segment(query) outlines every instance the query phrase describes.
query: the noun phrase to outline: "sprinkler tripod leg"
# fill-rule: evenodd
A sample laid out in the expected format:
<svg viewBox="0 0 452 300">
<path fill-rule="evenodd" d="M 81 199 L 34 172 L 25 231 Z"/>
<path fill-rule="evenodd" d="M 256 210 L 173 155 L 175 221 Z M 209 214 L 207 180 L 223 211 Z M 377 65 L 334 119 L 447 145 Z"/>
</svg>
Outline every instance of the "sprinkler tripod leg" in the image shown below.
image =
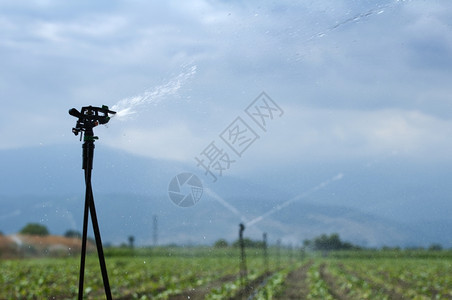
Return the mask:
<svg viewBox="0 0 452 300">
<path fill-rule="evenodd" d="M 100 267 L 101 267 L 101 270 L 106 296 L 108 300 L 112 299 L 110 288 L 105 260 L 103 250 L 102 244 L 99 227 L 98 225 L 97 216 L 94 203 L 94 199 L 92 193 L 92 189 L 91 191 L 91 195 L 90 210 L 93 227 L 97 249 Z"/>
<path fill-rule="evenodd" d="M 88 214 L 90 213 L 94 232 L 99 261 L 101 269 L 105 292 L 107 300 L 111 300 L 112 298 L 111 293 L 105 261 L 98 222 L 95 208 L 91 182 L 92 165 L 94 150 L 94 144 L 91 140 L 90 142 L 85 142 L 83 146 L 83 168 L 85 171 L 85 184 L 86 184 L 84 213 L 83 228 L 82 247 L 80 271 L 78 300 L 83 300 L 83 286 L 87 238 Z"/>
<path fill-rule="evenodd" d="M 83 299 L 83 291 L 84 279 L 85 259 L 86 253 L 87 233 L 88 219 L 89 207 L 88 186 L 86 190 L 85 201 L 84 211 L 83 228 L 82 241 L 81 256 L 80 269 L 79 280 L 79 284 L 78 299 L 81 300 Z"/>
</svg>

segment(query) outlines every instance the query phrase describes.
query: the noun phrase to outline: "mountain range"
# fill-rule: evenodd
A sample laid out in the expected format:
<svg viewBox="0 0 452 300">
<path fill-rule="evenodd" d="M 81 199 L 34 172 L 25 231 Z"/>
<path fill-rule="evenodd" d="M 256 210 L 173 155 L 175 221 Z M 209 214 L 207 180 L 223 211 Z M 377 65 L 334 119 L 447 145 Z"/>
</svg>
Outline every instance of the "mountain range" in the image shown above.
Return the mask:
<svg viewBox="0 0 452 300">
<path fill-rule="evenodd" d="M 389 160 L 373 166 L 347 162 L 321 163 L 314 162 L 288 168 L 261 170 L 246 175 L 222 176 L 215 183 L 195 164 L 151 159 L 104 147 L 97 147 L 95 154 L 93 176 L 93 190 L 103 242 L 115 244 L 126 243 L 129 236 L 133 235 L 138 246 L 153 244 L 154 229 L 153 218 L 158 217 L 158 244 L 210 244 L 221 237 L 233 242 L 238 237 L 238 225 L 262 216 L 262 220 L 246 227 L 245 236 L 261 240 L 263 232 L 267 232 L 271 244 L 280 238 L 284 244 L 300 245 L 304 239 L 310 239 L 323 233 L 339 233 L 342 239 L 365 247 L 398 246 L 427 246 L 435 242 L 447 247 L 452 247 L 452 222 L 449 217 L 452 207 L 448 199 L 451 189 L 447 183 L 448 166 L 440 165 L 421 166 L 402 160 Z M 0 188 L 0 231 L 6 234 L 18 232 L 27 222 L 43 223 L 54 234 L 61 234 L 70 229 L 81 230 L 85 188 L 81 166 L 81 148 L 61 145 L 0 151 L 2 166 Z M 191 172 L 202 180 L 204 188 L 201 200 L 192 207 L 178 207 L 168 197 L 168 186 L 173 177 L 183 172 Z"/>
</svg>

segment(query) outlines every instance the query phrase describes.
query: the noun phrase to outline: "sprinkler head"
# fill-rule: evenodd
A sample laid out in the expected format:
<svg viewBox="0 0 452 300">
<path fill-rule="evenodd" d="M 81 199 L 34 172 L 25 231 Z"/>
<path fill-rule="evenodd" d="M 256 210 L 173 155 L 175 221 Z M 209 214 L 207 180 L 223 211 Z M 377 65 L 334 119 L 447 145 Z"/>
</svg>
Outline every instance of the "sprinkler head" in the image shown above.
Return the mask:
<svg viewBox="0 0 452 300">
<path fill-rule="evenodd" d="M 79 118 L 80 117 L 80 113 L 77 109 L 73 108 L 69 110 L 69 114 L 72 116 Z"/>
<path fill-rule="evenodd" d="M 73 108 L 69 110 L 69 114 L 74 117 L 78 118 L 76 125 L 71 131 L 77 136 L 79 132 L 81 133 L 85 132 L 85 141 L 92 140 L 98 138 L 93 136 L 93 128 L 100 124 L 106 124 L 109 122 L 110 118 L 109 114 L 116 114 L 116 112 L 109 110 L 107 105 L 103 105 L 102 107 L 98 107 L 88 106 L 82 107 L 80 113 L 77 109 Z M 82 134 L 80 138 L 82 140 Z"/>
</svg>

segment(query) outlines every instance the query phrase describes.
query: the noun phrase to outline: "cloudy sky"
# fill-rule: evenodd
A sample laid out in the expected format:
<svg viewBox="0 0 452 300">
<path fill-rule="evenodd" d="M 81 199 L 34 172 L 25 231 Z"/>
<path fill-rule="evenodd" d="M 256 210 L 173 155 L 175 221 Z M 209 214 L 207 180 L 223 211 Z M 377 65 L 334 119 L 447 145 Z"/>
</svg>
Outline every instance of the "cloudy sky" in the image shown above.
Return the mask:
<svg viewBox="0 0 452 300">
<path fill-rule="evenodd" d="M 0 1 L 0 95 L 2 106 L 0 150 L 77 143 L 70 130 L 76 120 L 67 114 L 68 108 L 104 104 L 124 109 L 128 106 L 135 114 L 114 118 L 108 127 L 95 130 L 105 145 L 152 158 L 196 163 L 193 158 L 214 141 L 221 145 L 220 133 L 239 116 L 254 126 L 243 110 L 264 90 L 285 113 L 273 119 L 266 132 L 255 129 L 260 138 L 242 158 L 242 168 L 284 166 L 297 162 L 321 160 L 377 160 L 394 154 L 418 161 L 450 161 L 452 124 L 450 114 L 452 106 L 452 4 L 449 0 L 321 1 L 228 1 L 206 0 L 182 1 L 7 1 Z"/>
<path fill-rule="evenodd" d="M 203 200 L 239 195 L 250 198 L 274 189 L 273 199 L 283 194 L 286 199 L 277 199 L 287 213 L 288 206 L 304 197 L 313 203 L 351 207 L 396 221 L 425 223 L 441 234 L 432 221 L 450 221 L 450 170 L 452 166 L 452 2 L 448 0 L 356 0 L 242 1 L 204 0 L 178 1 L 114 1 L 1 0 L 0 5 L 0 96 L 2 116 L 0 120 L 0 152 L 6 180 L 2 180 L 2 189 L 18 193 L 68 193 L 80 187 L 66 178 L 80 177 L 80 169 L 68 174 L 68 160 L 48 158 L 74 155 L 74 169 L 80 167 L 81 144 L 71 131 L 76 121 L 67 111 L 73 107 L 108 105 L 120 112 L 108 125 L 96 127 L 96 156 L 105 148 L 123 151 L 108 151 L 120 157 L 114 170 L 119 189 L 134 193 L 150 193 L 149 199 L 167 195 L 168 182 L 179 171 L 197 171 L 207 188 Z M 221 183 L 211 184 L 194 158 L 204 158 L 213 142 L 225 154 L 221 163 L 234 160 Z M 274 109 L 264 128 L 252 119 L 255 100 L 264 91 Z M 238 129 L 248 128 L 246 135 L 234 136 L 239 155 L 230 148 L 226 136 Z M 21 154 L 36 152 L 39 162 L 22 161 Z M 141 170 L 143 160 L 158 169 Z M 108 192 L 112 181 L 99 176 Z M 256 215 L 250 200 L 247 217 Z M 113 171 L 111 165 L 104 165 L 102 170 Z M 74 148 L 73 154 L 61 153 Z M 444 222 L 442 229 L 452 227 Z M 58 161 L 66 162 L 59 169 Z M 17 161 L 21 168 L 12 167 Z M 102 190 L 102 182 L 95 187 Z"/>
</svg>

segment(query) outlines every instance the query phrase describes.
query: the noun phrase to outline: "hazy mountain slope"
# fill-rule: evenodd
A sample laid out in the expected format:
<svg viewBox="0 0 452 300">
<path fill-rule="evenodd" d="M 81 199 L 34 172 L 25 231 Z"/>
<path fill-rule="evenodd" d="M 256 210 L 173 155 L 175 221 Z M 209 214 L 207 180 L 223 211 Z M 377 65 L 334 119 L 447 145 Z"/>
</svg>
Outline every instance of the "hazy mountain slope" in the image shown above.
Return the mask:
<svg viewBox="0 0 452 300">
<path fill-rule="evenodd" d="M 137 243 L 148 244 L 152 242 L 152 216 L 157 215 L 159 219 L 159 241 L 163 243 L 210 243 L 222 237 L 232 240 L 236 238 L 239 222 L 252 219 L 266 213 L 291 198 L 302 195 L 299 201 L 293 203 L 246 230 L 246 234 L 254 238 L 260 238 L 264 230 L 274 242 L 279 237 L 285 242 L 296 243 L 322 233 L 339 232 L 343 238 L 366 246 L 397 245 L 428 245 L 434 241 L 452 247 L 449 216 L 452 209 L 448 196 L 451 191 L 446 179 L 448 174 L 447 166 L 429 166 L 422 168 L 401 162 L 397 166 L 390 162 L 369 168 L 358 166 L 354 163 L 312 164 L 277 170 L 260 170 L 242 177 L 225 176 L 213 184 L 194 163 L 189 165 L 173 162 L 152 160 L 109 149 L 100 145 L 96 148 L 93 175 L 93 188 L 102 233 L 106 242 L 120 243 L 125 241 L 129 235 L 136 235 Z M 81 229 L 84 191 L 83 172 L 81 168 L 81 145 L 0 151 L 1 170 L 0 201 L 2 208 L 0 215 L 0 232 L 15 233 L 28 222 L 39 222 L 48 226 L 52 233 L 61 234 L 68 229 Z M 193 172 L 199 176 L 206 188 L 200 202 L 193 207 L 181 209 L 170 201 L 167 192 L 169 182 L 174 176 L 183 171 Z M 339 173 L 344 175 L 340 180 L 327 181 Z M 207 189 L 217 194 L 223 203 L 218 202 Z"/>
</svg>

